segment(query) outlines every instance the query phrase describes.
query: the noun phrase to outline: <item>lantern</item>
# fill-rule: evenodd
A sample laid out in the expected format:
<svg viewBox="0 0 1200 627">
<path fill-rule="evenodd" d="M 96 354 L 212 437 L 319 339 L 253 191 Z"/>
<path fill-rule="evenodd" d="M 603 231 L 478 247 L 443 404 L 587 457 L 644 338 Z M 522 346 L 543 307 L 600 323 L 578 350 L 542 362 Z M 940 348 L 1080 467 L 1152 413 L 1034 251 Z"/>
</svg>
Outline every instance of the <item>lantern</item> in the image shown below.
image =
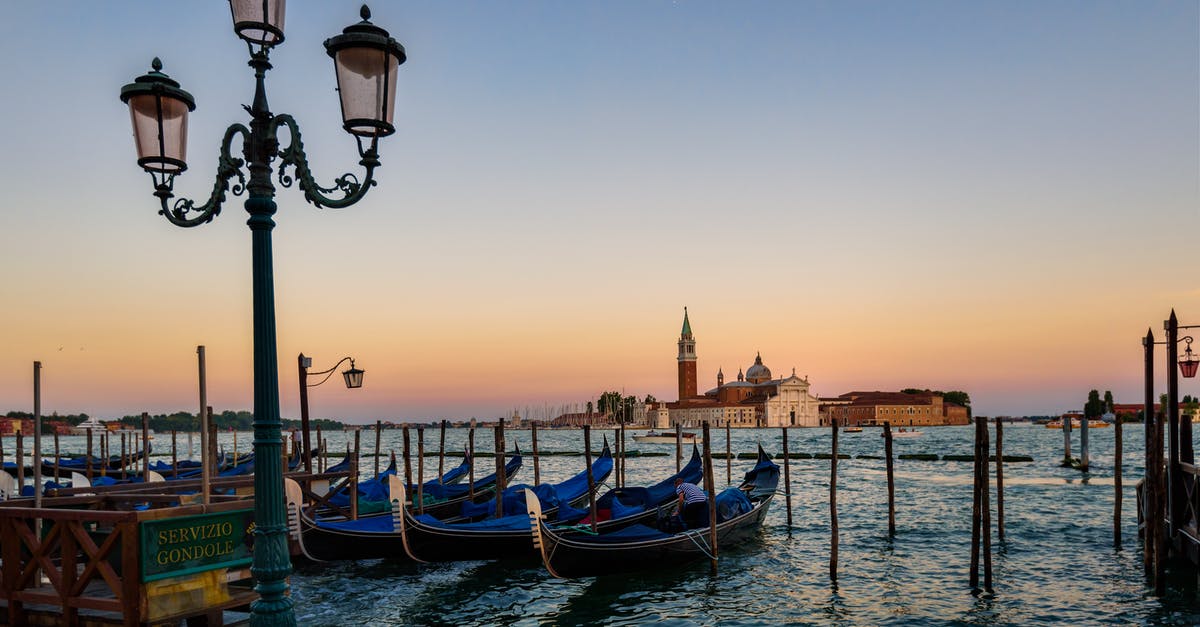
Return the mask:
<svg viewBox="0 0 1200 627">
<path fill-rule="evenodd" d="M 387 31 L 369 22 L 370 10 L 364 4 L 360 13 L 364 21 L 345 28 L 341 34 L 324 41 L 327 52 L 334 60 L 345 131 L 359 137 L 376 138 L 394 134 L 395 81 L 398 66 L 407 60 L 403 46 L 390 36 Z"/>
<path fill-rule="evenodd" d="M 229 0 L 234 26 L 235 33 L 247 42 L 269 48 L 282 42 L 284 38 L 283 32 L 285 9 L 285 0 Z"/>
<path fill-rule="evenodd" d="M 1182 376 L 1186 378 L 1195 378 L 1198 366 L 1200 366 L 1200 359 L 1193 355 L 1190 346 L 1191 341 L 1188 341 L 1185 352 L 1185 356 L 1178 361 Z"/>
<path fill-rule="evenodd" d="M 345 381 L 346 387 L 350 389 L 361 388 L 363 379 L 364 371 L 355 367 L 353 359 L 351 362 L 351 367 L 342 373 Z"/>
<path fill-rule="evenodd" d="M 120 99 L 129 106 L 139 166 L 151 173 L 176 174 L 186 170 L 187 125 L 188 113 L 195 109 L 195 101 L 189 93 L 181 89 L 179 83 L 160 71 L 163 65 L 157 57 L 152 60 L 152 71 L 121 88 Z"/>
</svg>

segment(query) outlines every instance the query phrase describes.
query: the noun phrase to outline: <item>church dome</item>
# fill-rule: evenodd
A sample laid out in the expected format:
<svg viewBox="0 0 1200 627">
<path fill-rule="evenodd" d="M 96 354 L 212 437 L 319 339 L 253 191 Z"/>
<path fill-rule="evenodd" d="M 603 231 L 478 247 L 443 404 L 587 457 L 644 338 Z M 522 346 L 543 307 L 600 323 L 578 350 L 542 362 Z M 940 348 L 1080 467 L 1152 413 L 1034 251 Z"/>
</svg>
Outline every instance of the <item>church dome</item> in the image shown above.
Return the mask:
<svg viewBox="0 0 1200 627">
<path fill-rule="evenodd" d="M 771 371 L 763 363 L 760 354 L 756 354 L 755 362 L 750 368 L 746 370 L 746 380 L 752 383 L 760 383 L 768 381 L 772 379 Z"/>
</svg>

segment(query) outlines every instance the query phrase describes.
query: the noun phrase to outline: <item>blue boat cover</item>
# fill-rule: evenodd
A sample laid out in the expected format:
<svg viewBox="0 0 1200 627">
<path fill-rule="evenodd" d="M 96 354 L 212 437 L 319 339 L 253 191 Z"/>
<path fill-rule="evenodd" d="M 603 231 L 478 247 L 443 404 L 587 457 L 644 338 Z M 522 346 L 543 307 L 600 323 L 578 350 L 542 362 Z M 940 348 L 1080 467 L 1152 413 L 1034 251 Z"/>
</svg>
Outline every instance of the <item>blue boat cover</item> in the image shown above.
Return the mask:
<svg viewBox="0 0 1200 627">
<path fill-rule="evenodd" d="M 780 467 L 769 459 L 761 459 L 751 470 L 746 473 L 744 478 L 745 482 L 755 482 L 755 486 L 751 488 L 749 497 L 760 498 L 774 493 L 777 487 Z"/>
<path fill-rule="evenodd" d="M 520 512 L 523 517 L 526 511 L 525 490 L 532 489 L 538 497 L 544 511 L 553 510 L 588 493 L 587 469 L 558 484 L 543 484 L 536 487 L 520 484 L 506 488 L 503 499 L 505 512 Z M 463 503 L 461 512 L 463 517 L 474 518 L 485 516 L 495 516 L 495 500 L 483 503 Z M 612 470 L 614 461 L 606 448 L 605 453 L 595 460 L 592 465 L 593 479 L 597 484 L 605 480 Z"/>
<path fill-rule="evenodd" d="M 753 506 L 749 499 L 743 491 L 735 487 L 724 489 L 717 497 L 716 504 L 718 522 L 729 520 L 752 510 Z"/>
<path fill-rule="evenodd" d="M 463 530 L 515 531 L 530 531 L 530 521 L 527 514 L 522 514 L 487 519 L 479 521 L 463 523 L 446 523 L 428 515 L 415 516 L 418 521 L 429 526 L 446 529 Z"/>
<path fill-rule="evenodd" d="M 641 524 L 634 524 L 619 530 L 595 536 L 582 536 L 572 537 L 572 541 L 577 541 L 589 543 L 614 543 L 635 542 L 670 538 L 671 535 Z"/>
</svg>

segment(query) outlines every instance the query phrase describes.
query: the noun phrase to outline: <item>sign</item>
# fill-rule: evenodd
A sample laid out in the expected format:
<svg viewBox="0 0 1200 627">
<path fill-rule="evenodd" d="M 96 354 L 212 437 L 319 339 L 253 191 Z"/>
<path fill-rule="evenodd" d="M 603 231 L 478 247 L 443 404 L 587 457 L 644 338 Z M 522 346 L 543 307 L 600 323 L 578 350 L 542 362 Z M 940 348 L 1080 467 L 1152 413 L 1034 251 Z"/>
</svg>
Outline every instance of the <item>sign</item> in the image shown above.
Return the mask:
<svg viewBox="0 0 1200 627">
<path fill-rule="evenodd" d="M 253 529 L 253 509 L 178 517 L 143 521 L 140 525 L 141 563 L 142 582 L 146 582 L 222 568 L 247 566 L 252 562 Z"/>
</svg>

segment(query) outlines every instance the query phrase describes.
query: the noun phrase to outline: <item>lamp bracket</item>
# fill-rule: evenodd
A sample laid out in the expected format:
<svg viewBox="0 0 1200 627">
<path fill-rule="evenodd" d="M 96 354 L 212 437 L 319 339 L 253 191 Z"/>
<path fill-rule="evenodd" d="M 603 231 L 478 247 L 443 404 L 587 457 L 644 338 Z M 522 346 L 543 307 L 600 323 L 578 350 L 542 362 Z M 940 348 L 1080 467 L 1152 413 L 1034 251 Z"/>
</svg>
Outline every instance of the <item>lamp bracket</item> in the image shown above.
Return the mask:
<svg viewBox="0 0 1200 627">
<path fill-rule="evenodd" d="M 360 145 L 359 150 L 361 158 L 360 163 L 366 170 L 361 182 L 357 174 L 347 173 L 335 179 L 332 187 L 323 187 L 316 183 L 308 163 L 298 125 L 292 116 L 285 114 L 280 114 L 273 117 L 269 126 L 269 135 L 274 138 L 281 127 L 286 127 L 290 136 L 290 141 L 286 148 L 280 149 L 277 154 L 281 160 L 278 171 L 278 181 L 284 187 L 291 187 L 294 181 L 304 193 L 306 201 L 317 207 L 342 208 L 352 205 L 362 199 L 370 188 L 376 184 L 373 175 L 374 169 L 380 165 L 374 141 L 365 151 Z M 342 196 L 338 199 L 325 195 L 340 192 Z M 294 169 L 290 176 L 286 170 L 289 165 Z"/>
<path fill-rule="evenodd" d="M 332 368 L 318 372 L 313 372 L 307 373 L 307 376 L 315 376 L 326 375 L 322 380 L 314 384 L 306 384 L 307 387 L 316 387 L 322 384 L 328 380 L 341 364 L 347 361 L 351 361 L 351 365 L 353 368 L 354 361 L 352 357 L 347 356 L 338 361 Z"/>
<path fill-rule="evenodd" d="M 191 227 L 210 222 L 219 214 L 228 190 L 239 196 L 244 193 L 246 186 L 245 176 L 241 170 L 245 160 L 232 156 L 230 148 L 236 135 L 242 134 L 244 143 L 250 136 L 250 131 L 242 124 L 236 123 L 227 128 L 221 144 L 217 170 L 212 191 L 207 202 L 198 207 L 192 199 L 178 198 L 172 206 L 169 202 L 173 195 L 174 175 L 169 175 L 160 180 L 155 176 L 155 196 L 160 197 L 161 207 L 159 213 L 175 225 L 183 227 Z M 239 182 L 230 188 L 230 182 L 235 176 Z"/>
</svg>

